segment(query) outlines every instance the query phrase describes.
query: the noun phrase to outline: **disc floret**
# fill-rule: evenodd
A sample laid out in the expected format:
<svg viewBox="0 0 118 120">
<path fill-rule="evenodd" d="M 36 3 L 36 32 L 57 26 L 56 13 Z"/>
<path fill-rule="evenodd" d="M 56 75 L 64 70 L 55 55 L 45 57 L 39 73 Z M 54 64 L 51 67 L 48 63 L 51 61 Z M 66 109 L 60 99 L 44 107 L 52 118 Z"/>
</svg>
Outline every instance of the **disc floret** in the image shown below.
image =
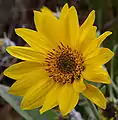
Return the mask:
<svg viewBox="0 0 118 120">
<path fill-rule="evenodd" d="M 49 73 L 49 77 L 50 77 L 55 81 L 63 84 L 68 83 L 73 83 L 73 82 L 77 77 L 78 76 L 79 76 L 78 79 L 81 75 L 82 70 L 83 71 L 85 67 L 84 66 L 84 62 L 82 54 L 78 52 L 78 51 L 74 49 L 74 51 L 71 47 L 67 46 L 69 45 L 65 46 L 61 43 L 58 47 L 57 49 L 52 49 L 54 50 L 50 52 L 49 51 L 48 56 L 45 61 L 47 65 L 46 71 Z"/>
</svg>

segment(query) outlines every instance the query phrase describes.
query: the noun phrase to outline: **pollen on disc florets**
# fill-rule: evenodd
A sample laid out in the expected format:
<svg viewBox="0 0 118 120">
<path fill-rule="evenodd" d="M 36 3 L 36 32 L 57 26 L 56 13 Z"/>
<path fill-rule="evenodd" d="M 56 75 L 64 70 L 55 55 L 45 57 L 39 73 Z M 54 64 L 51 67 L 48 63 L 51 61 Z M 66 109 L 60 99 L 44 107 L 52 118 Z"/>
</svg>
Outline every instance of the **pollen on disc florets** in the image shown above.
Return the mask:
<svg viewBox="0 0 118 120">
<path fill-rule="evenodd" d="M 49 77 L 50 77 L 55 81 L 63 84 L 68 83 L 73 83 L 74 79 L 78 77 L 80 77 L 81 73 L 85 68 L 84 66 L 84 62 L 82 54 L 80 53 L 76 50 L 71 49 L 68 45 L 66 46 L 65 46 L 61 43 L 58 47 L 57 49 L 54 49 L 50 52 L 48 52 L 48 56 L 46 57 L 45 62 L 47 65 L 46 71 L 49 73 Z"/>
</svg>

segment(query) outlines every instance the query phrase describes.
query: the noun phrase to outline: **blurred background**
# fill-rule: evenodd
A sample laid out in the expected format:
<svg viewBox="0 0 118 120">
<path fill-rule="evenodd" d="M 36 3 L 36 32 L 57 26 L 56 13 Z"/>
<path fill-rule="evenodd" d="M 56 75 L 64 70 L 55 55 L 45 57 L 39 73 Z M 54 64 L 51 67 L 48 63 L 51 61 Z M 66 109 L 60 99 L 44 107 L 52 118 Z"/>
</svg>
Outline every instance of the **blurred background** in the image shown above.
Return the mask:
<svg viewBox="0 0 118 120">
<path fill-rule="evenodd" d="M 86 103 L 82 95 L 79 103 L 76 107 L 67 117 L 63 118 L 60 114 L 58 110 L 58 108 L 52 109 L 54 110 L 49 111 L 42 115 L 39 114 L 38 109 L 37 110 L 29 111 L 22 111 L 19 106 L 20 102 L 22 98 L 11 95 L 7 92 L 10 86 L 13 84 L 14 80 L 8 78 L 3 75 L 3 71 L 8 67 L 13 64 L 19 62 L 19 60 L 9 55 L 5 50 L 7 46 L 23 45 L 22 46 L 26 45 L 26 43 L 19 37 L 15 34 L 14 29 L 19 27 L 23 27 L 30 28 L 35 30 L 35 27 L 33 19 L 33 10 L 39 10 L 44 6 L 48 7 L 49 9 L 53 11 L 56 16 L 59 17 L 60 11 L 64 4 L 67 3 L 71 6 L 73 5 L 76 7 L 79 17 L 80 24 L 82 24 L 90 12 L 93 8 L 96 12 L 96 19 L 95 24 L 98 28 L 96 33 L 98 36 L 107 30 L 112 31 L 113 33 L 108 39 L 104 41 L 103 46 L 109 48 L 116 53 L 113 59 L 108 63 L 105 66 L 108 71 L 110 75 L 112 80 L 112 84 L 110 86 L 103 84 L 95 85 L 99 87 L 104 94 L 107 100 L 107 106 L 106 110 L 104 110 L 97 108 L 97 113 L 98 111 L 99 116 L 97 119 L 102 120 L 118 120 L 118 61 L 118 6 L 118 0 L 0 0 L 0 120 L 96 120 L 96 119 L 95 113 L 89 108 L 90 104 Z"/>
</svg>

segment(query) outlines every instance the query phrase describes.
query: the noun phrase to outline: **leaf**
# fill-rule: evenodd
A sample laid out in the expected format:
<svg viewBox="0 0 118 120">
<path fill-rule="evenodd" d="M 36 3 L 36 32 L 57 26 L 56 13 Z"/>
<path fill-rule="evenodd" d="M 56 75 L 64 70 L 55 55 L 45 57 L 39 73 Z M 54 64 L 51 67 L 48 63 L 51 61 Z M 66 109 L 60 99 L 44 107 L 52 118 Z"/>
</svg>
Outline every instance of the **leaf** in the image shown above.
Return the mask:
<svg viewBox="0 0 118 120">
<path fill-rule="evenodd" d="M 54 119 L 58 117 L 57 116 L 56 112 L 51 111 L 53 110 L 48 111 L 42 115 L 40 115 L 39 110 L 39 109 L 32 110 L 26 111 L 21 110 L 19 106 L 22 99 L 21 97 L 14 96 L 8 93 L 8 89 L 10 88 L 4 85 L 0 85 L 0 96 L 13 107 L 16 112 L 20 114 L 18 115 L 20 115 L 26 120 L 56 120 Z"/>
<path fill-rule="evenodd" d="M 0 85 L 0 96 L 14 108 L 14 110 L 15 110 L 23 117 L 27 120 L 35 120 L 33 118 L 29 116 L 26 112 L 21 110 L 17 103 L 17 99 L 16 101 L 9 93 L 8 95 L 8 90 L 9 88 L 3 85 Z"/>
</svg>

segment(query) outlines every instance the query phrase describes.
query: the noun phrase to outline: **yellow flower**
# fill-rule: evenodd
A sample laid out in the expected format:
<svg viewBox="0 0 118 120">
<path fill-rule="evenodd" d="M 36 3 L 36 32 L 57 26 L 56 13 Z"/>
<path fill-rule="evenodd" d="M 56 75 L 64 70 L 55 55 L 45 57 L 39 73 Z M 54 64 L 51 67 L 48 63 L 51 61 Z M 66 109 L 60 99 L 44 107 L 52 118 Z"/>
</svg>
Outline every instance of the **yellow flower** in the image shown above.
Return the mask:
<svg viewBox="0 0 118 120">
<path fill-rule="evenodd" d="M 100 36 L 96 38 L 96 26 L 93 25 L 95 18 L 95 11 L 93 10 L 83 24 L 79 26 L 78 18 L 76 10 L 74 7 L 69 8 L 67 3 L 63 8 L 60 15 L 59 19 L 54 16 L 52 12 L 47 9 L 41 12 L 37 11 L 34 11 L 34 20 L 36 27 L 37 31 L 32 30 L 24 28 L 19 28 L 15 30 L 17 34 L 25 40 L 31 47 L 24 47 L 16 46 L 8 47 L 7 50 L 11 55 L 17 58 L 24 60 L 24 61 L 11 66 L 4 72 L 5 75 L 13 79 L 17 80 L 11 87 L 9 91 L 12 94 L 16 95 L 23 96 L 23 99 L 21 103 L 21 108 L 28 110 L 37 108 L 41 106 L 40 112 L 42 113 L 54 107 L 59 105 L 60 110 L 63 115 L 67 115 L 76 105 L 79 99 L 79 94 L 81 93 L 95 104 L 104 109 L 106 108 L 106 101 L 104 96 L 101 91 L 93 85 L 87 84 L 84 80 L 100 83 L 110 84 L 110 78 L 106 70 L 101 66 L 107 62 L 114 56 L 113 52 L 106 48 L 100 48 L 101 43 L 103 42 L 105 38 L 111 34 L 111 32 L 107 31 Z"/>
</svg>

